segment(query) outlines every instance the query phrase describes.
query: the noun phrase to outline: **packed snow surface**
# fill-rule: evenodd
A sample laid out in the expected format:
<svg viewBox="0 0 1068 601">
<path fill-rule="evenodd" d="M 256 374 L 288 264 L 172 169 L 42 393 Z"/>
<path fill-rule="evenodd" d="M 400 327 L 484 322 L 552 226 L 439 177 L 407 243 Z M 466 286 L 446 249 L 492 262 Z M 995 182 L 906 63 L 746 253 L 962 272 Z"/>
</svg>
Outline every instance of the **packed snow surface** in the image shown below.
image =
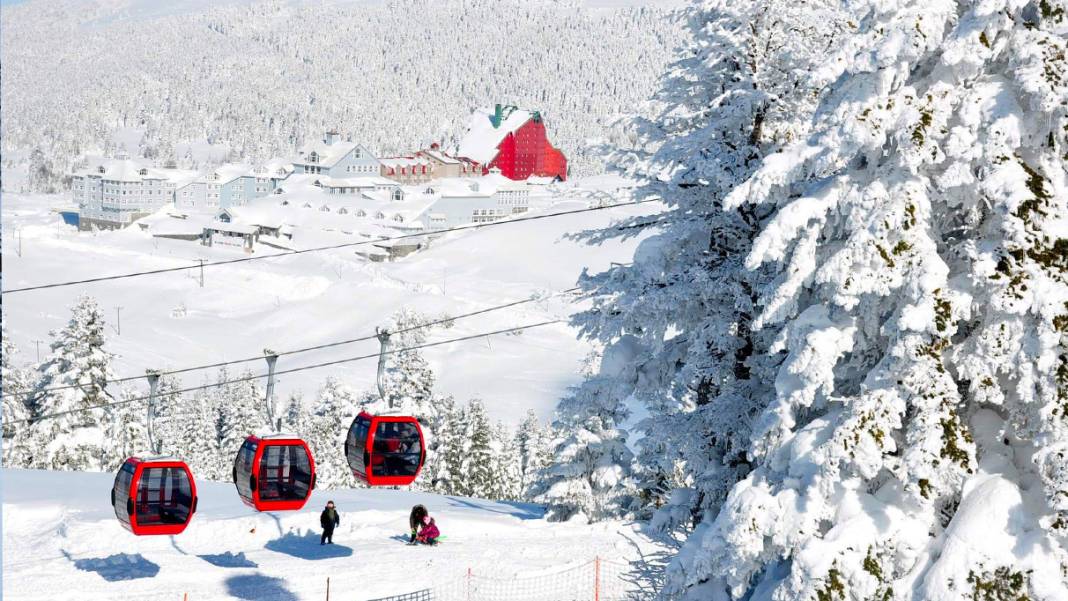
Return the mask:
<svg viewBox="0 0 1068 601">
<path fill-rule="evenodd" d="M 474 574 L 500 579 L 537 574 L 586 562 L 596 557 L 617 562 L 630 562 L 661 549 L 644 538 L 632 525 L 615 522 L 592 524 L 546 522 L 539 506 L 381 489 L 317 491 L 302 511 L 258 513 L 242 504 L 232 484 L 198 483 L 199 509 L 186 531 L 176 536 L 135 536 L 121 527 L 108 503 L 112 474 L 2 470 L 3 504 L 3 598 L 22 601 L 95 600 L 179 600 L 187 592 L 191 601 L 230 599 L 285 600 L 324 599 L 327 576 L 331 578 L 331 597 L 355 601 L 444 585 L 464 577 L 469 567 Z M 407 546 L 408 514 L 414 504 L 425 504 L 446 538 L 439 547 Z M 318 515 L 328 499 L 336 503 L 341 520 L 332 545 L 320 546 Z"/>
</svg>

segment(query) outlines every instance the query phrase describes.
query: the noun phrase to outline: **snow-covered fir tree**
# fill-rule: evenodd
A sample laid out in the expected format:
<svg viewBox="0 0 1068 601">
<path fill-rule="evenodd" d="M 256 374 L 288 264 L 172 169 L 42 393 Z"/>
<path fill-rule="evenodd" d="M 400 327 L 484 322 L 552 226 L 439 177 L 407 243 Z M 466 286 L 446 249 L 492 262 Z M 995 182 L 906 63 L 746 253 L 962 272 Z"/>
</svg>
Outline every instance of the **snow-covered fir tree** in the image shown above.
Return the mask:
<svg viewBox="0 0 1068 601">
<path fill-rule="evenodd" d="M 227 467 L 225 473 L 229 473 L 235 456 L 241 445 L 249 435 L 261 435 L 269 431 L 263 391 L 257 384 L 250 371 L 245 371 L 236 377 L 231 377 L 226 369 L 222 368 L 219 372 L 217 381 L 221 383 L 214 391 L 213 408 L 215 412 L 215 420 L 220 464 Z M 234 382 L 230 380 L 243 380 Z"/>
<path fill-rule="evenodd" d="M 426 343 L 431 329 L 429 322 L 437 320 L 404 307 L 393 316 L 392 323 L 387 329 L 390 333 L 388 347 L 392 352 L 385 357 L 382 400 L 387 407 L 405 414 L 417 417 L 422 424 L 431 424 L 435 411 L 434 394 L 435 374 L 419 349 L 394 352 L 400 349 L 412 348 Z M 451 323 L 447 322 L 434 327 L 450 327 Z"/>
<path fill-rule="evenodd" d="M 112 355 L 105 350 L 105 324 L 101 310 L 93 298 L 84 295 L 75 302 L 67 327 L 51 332 L 50 354 L 39 367 L 40 376 L 33 395 L 31 410 L 35 421 L 30 431 L 36 447 L 34 466 L 47 469 L 99 470 L 106 468 L 106 426 L 102 410 L 89 408 L 101 406 L 114 400 L 106 388 L 107 381 L 113 377 L 110 366 Z M 49 388 L 70 386 L 59 391 Z"/>
<path fill-rule="evenodd" d="M 2 427 L 3 465 L 10 467 L 29 467 L 33 460 L 33 447 L 31 439 L 30 408 L 27 402 L 31 397 L 31 375 L 16 363 L 18 349 L 9 338 L 6 328 L 6 323 L 0 321 L 0 340 L 2 340 L 2 355 L 0 361 L 2 368 L 0 379 L 4 396 L 2 398 Z"/>
<path fill-rule="evenodd" d="M 555 461 L 542 471 L 533 489 L 533 500 L 547 506 L 546 518 L 552 521 L 563 521 L 578 517 L 590 521 L 628 515 L 633 505 L 634 492 L 631 471 L 633 456 L 620 429 L 606 427 L 605 421 L 599 416 L 589 414 L 582 423 L 572 421 L 559 429 L 563 437 L 554 443 Z"/>
<path fill-rule="evenodd" d="M 553 439 L 551 430 L 539 420 L 535 411 L 530 409 L 516 430 L 515 439 L 516 452 L 519 460 L 519 488 L 521 497 L 526 498 L 527 492 L 535 481 L 539 472 L 552 462 L 552 443 Z"/>
<path fill-rule="evenodd" d="M 492 484 L 490 498 L 501 500 L 519 500 L 522 492 L 522 475 L 521 456 L 515 435 L 504 423 L 498 422 L 493 427 L 491 446 L 493 462 Z"/>
<path fill-rule="evenodd" d="M 140 392 L 124 386 L 120 391 L 116 400 L 116 405 L 107 409 L 104 414 L 104 429 L 106 433 L 106 463 L 101 467 L 105 472 L 117 469 L 130 456 L 151 454 L 146 423 L 146 411 L 143 404 L 133 400 L 144 395 Z"/>
<path fill-rule="evenodd" d="M 433 425 L 434 435 L 433 441 L 428 447 L 428 457 L 424 468 L 429 489 L 440 494 L 458 494 L 463 482 L 462 472 L 464 452 L 464 421 L 463 408 L 455 402 L 452 397 L 445 397 L 438 402 L 435 421 Z"/>
<path fill-rule="evenodd" d="M 28 429 L 28 423 L 20 423 L 30 417 L 30 408 L 27 402 L 30 398 L 31 386 L 31 377 L 25 370 L 17 365 L 18 350 L 13 341 L 9 339 L 6 327 L 6 322 L 0 322 L 0 340 L 2 340 L 2 348 L 0 356 L 2 385 L 3 389 L 2 406 L 2 432 L 4 440 L 14 437 L 17 429 Z"/>
<path fill-rule="evenodd" d="M 180 396 L 172 393 L 177 387 L 177 383 L 164 376 L 159 381 L 160 401 L 159 405 L 163 415 L 157 419 L 164 452 L 178 457 L 185 461 L 199 478 L 207 480 L 224 481 L 230 479 L 233 457 L 221 454 L 216 420 L 218 415 L 217 398 L 212 389 L 202 389 Z"/>
<path fill-rule="evenodd" d="M 356 484 L 345 455 L 344 444 L 351 423 L 358 411 L 356 396 L 352 390 L 333 377 L 328 377 L 320 388 L 317 400 L 308 417 L 308 429 L 296 429 L 298 433 L 308 432 L 308 442 L 315 456 L 318 486 L 325 489 L 342 488 L 350 488 Z"/>
<path fill-rule="evenodd" d="M 668 573 L 664 597 L 692 599 L 914 599 L 1061 598 L 1065 590 L 1068 426 L 1064 418 L 1068 297 L 1065 227 L 1068 136 L 1065 2 L 1037 2 L 703 3 L 688 11 L 695 41 L 665 80 L 660 118 L 638 124 L 640 146 L 623 159 L 659 179 L 648 187 L 670 206 L 635 254 L 635 263 L 583 281 L 596 294 L 594 310 L 579 318 L 587 333 L 608 344 L 631 335 L 639 342 L 633 393 L 650 411 L 641 445 L 643 461 L 658 454 L 672 462 L 657 469 L 665 488 L 654 524 L 692 532 Z"/>
<path fill-rule="evenodd" d="M 600 369 L 596 375 L 587 374 L 587 378 L 559 403 L 554 428 L 560 435 L 550 444 L 553 461 L 536 474 L 530 493 L 534 499 L 547 505 L 549 519 L 566 520 L 580 514 L 590 521 L 629 514 L 634 505 L 633 454 L 627 445 L 627 432 L 617 426 L 630 415 L 625 401 L 638 375 L 635 359 L 639 350 L 633 337 L 627 336 L 608 345 L 599 358 L 588 365 L 587 370 Z"/>
<path fill-rule="evenodd" d="M 454 474 L 455 494 L 486 498 L 492 498 L 496 492 L 496 482 L 493 443 L 493 432 L 482 401 L 478 399 L 471 399 L 463 412 L 463 451 L 458 474 Z"/>
</svg>

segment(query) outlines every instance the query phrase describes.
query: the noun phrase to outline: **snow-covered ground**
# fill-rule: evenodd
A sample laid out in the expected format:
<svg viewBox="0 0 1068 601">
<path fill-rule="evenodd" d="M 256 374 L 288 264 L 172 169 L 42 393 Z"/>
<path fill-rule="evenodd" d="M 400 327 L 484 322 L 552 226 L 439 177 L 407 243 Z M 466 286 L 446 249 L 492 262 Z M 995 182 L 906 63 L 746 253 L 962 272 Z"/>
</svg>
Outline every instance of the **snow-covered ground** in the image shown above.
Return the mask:
<svg viewBox="0 0 1068 601">
<path fill-rule="evenodd" d="M 592 572 L 578 567 L 600 556 L 607 566 L 631 564 L 628 581 L 650 567 L 642 560 L 665 551 L 630 524 L 607 522 L 593 525 L 545 522 L 537 506 L 387 490 L 316 491 L 302 512 L 257 513 L 243 505 L 230 484 L 198 483 L 199 509 L 187 530 L 179 536 L 136 537 L 120 527 L 108 502 L 112 474 L 1 470 L 3 502 L 3 598 L 14 601 L 107 600 L 180 600 L 187 592 L 189 600 L 242 599 L 289 601 L 324 598 L 329 575 L 332 599 L 357 601 L 433 587 L 456 586 L 468 573 L 495 582 L 538 582 L 544 574 L 544 590 L 570 585 L 577 591 L 593 580 Z M 417 502 L 426 505 L 447 539 L 437 548 L 405 546 L 409 508 Z M 319 546 L 318 514 L 327 499 L 335 500 L 342 520 L 332 546 Z M 638 586 L 606 581 L 621 574 L 606 570 L 604 589 Z"/>
<path fill-rule="evenodd" d="M 627 215 L 656 212 L 660 208 L 653 203 L 501 226 L 454 234 L 435 242 L 430 249 L 391 263 L 370 263 L 349 249 L 301 255 L 205 269 L 205 286 L 199 288 L 196 270 L 7 295 L 3 304 L 8 332 L 20 351 L 19 363 L 35 362 L 39 340 L 42 358 L 48 352 L 48 331 L 66 324 L 74 297 L 84 292 L 97 298 L 112 327 L 106 347 L 118 356 L 114 364 L 117 376 L 140 375 L 147 368 L 168 369 L 257 356 L 266 348 L 281 351 L 370 334 L 404 306 L 432 315 L 461 313 L 572 287 L 583 268 L 598 272 L 614 261 L 629 262 L 639 238 L 592 247 L 567 238 L 567 234 L 604 226 Z M 238 250 L 156 238 L 135 228 L 114 232 L 86 233 L 65 224 L 51 209 L 69 204 L 68 196 L 3 195 L 5 289 L 119 273 L 195 264 L 197 259 L 216 260 L 245 256 Z M 463 400 L 478 396 L 485 401 L 491 417 L 513 423 L 531 407 L 547 418 L 563 391 L 579 381 L 582 362 L 591 349 L 567 324 L 559 324 L 508 335 L 440 346 L 425 351 L 439 378 L 438 391 Z M 432 331 L 429 342 L 569 316 L 577 307 L 567 299 L 556 298 L 457 321 L 453 329 Z M 363 361 L 282 376 L 277 385 L 281 394 L 302 390 L 306 399 L 313 399 L 320 383 L 330 374 L 360 390 L 372 387 L 376 362 Z M 613 190 L 620 182 L 601 176 L 566 187 L 545 211 L 554 212 L 585 207 L 591 194 Z M 280 358 L 279 370 L 376 352 L 378 343 L 371 341 Z M 216 374 L 210 371 L 184 375 L 184 383 L 191 387 Z M 265 370 L 264 361 L 245 364 L 257 374 Z"/>
</svg>

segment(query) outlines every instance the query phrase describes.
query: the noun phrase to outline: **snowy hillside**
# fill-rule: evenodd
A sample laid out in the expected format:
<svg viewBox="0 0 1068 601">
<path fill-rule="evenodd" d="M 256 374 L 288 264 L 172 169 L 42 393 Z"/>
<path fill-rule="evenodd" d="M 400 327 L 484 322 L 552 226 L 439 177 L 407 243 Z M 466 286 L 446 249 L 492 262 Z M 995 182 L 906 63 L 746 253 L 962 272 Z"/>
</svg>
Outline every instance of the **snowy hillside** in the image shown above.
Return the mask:
<svg viewBox="0 0 1068 601">
<path fill-rule="evenodd" d="M 21 601 L 101 600 L 178 601 L 187 592 L 191 601 L 235 599 L 266 601 L 323 600 L 329 575 L 332 599 L 356 601 L 428 588 L 446 588 L 464 579 L 469 567 L 477 583 L 538 581 L 543 591 L 570 585 L 575 592 L 589 590 L 593 572 L 579 567 L 599 556 L 607 562 L 629 562 L 663 551 L 630 526 L 616 521 L 589 525 L 547 523 L 536 506 L 388 490 L 315 492 L 303 511 L 259 514 L 241 504 L 231 484 L 198 483 L 199 509 L 188 529 L 179 536 L 136 537 L 120 527 L 108 502 L 113 475 L 100 473 L 65 473 L 7 470 L 0 471 L 3 494 L 3 598 Z M 417 503 L 426 505 L 447 539 L 437 548 L 405 546 L 408 512 Z M 341 520 L 331 547 L 319 545 L 318 514 L 328 498 L 336 502 Z M 636 572 L 606 570 L 602 588 L 619 591 L 644 584 Z M 624 580 L 638 577 L 637 585 L 624 584 Z"/>
<path fill-rule="evenodd" d="M 391 263 L 371 263 L 347 249 L 208 269 L 201 289 L 193 271 L 4 296 L 4 310 L 9 336 L 19 350 L 18 363 L 36 361 L 36 340 L 48 341 L 48 332 L 66 323 L 72 299 L 82 291 L 97 297 L 108 323 L 107 348 L 118 356 L 113 366 L 117 375 L 141 375 L 146 368 L 167 369 L 258 356 L 265 347 L 280 351 L 370 334 L 404 306 L 432 316 L 462 313 L 572 287 L 584 267 L 597 273 L 612 262 L 628 261 L 639 238 L 592 247 L 565 237 L 588 228 L 602 227 L 624 217 L 656 212 L 651 204 L 457 233 L 435 242 L 430 249 Z M 81 233 L 50 211 L 62 198 L 7 194 L 3 206 L 3 223 L 10 235 L 4 236 L 5 288 L 196 263 L 197 258 L 215 260 L 244 256 L 237 250 L 155 238 L 135 228 L 117 232 Z M 464 400 L 477 396 L 485 400 L 490 417 L 516 423 L 530 407 L 546 419 L 567 387 L 580 381 L 582 362 L 592 348 L 563 323 L 509 335 L 447 345 L 425 351 L 438 377 L 438 392 Z M 430 340 L 458 337 L 569 316 L 579 307 L 560 297 L 459 321 L 450 330 L 431 333 Z M 279 377 L 279 395 L 302 391 L 308 399 L 329 374 L 360 391 L 374 386 L 375 361 L 366 361 Z M 278 369 L 377 352 L 378 342 L 367 341 L 281 359 Z M 611 178 L 566 187 L 547 212 L 587 207 L 590 190 L 612 190 Z M 216 374 L 212 371 L 186 374 L 183 382 L 191 387 Z M 248 366 L 259 373 L 266 365 L 257 361 Z M 148 389 L 142 381 L 131 387 L 141 393 Z"/>
<path fill-rule="evenodd" d="M 240 156 L 252 162 L 288 153 L 333 127 L 383 155 L 419 148 L 435 140 L 453 144 L 472 109 L 501 102 L 539 110 L 546 118 L 552 139 L 567 152 L 574 175 L 598 173 L 604 156 L 586 143 L 614 135 L 609 123 L 621 114 L 633 112 L 651 92 L 681 34 L 677 22 L 668 18 L 672 3 L 610 2 L 522 2 L 516 1 L 432 2 L 409 0 L 342 2 L 254 2 L 210 3 L 80 2 L 47 0 L 5 8 L 1 37 L 5 64 L 2 111 L 4 189 L 61 190 L 73 158 L 88 151 L 127 149 L 131 154 L 191 166 Z"/>
</svg>

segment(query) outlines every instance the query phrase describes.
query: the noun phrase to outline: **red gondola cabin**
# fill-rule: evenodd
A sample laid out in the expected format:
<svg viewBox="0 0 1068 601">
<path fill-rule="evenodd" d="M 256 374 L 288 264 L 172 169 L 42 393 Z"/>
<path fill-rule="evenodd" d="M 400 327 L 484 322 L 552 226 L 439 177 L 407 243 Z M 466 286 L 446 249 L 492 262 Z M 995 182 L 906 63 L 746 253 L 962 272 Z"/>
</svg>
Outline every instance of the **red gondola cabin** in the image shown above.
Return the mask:
<svg viewBox="0 0 1068 601">
<path fill-rule="evenodd" d="M 126 529 L 137 535 L 175 535 L 181 533 L 190 522 L 196 510 L 197 498 L 194 479 L 187 465 L 182 461 L 166 458 L 145 458 L 131 457 L 124 462 L 117 473 L 111 493 L 111 501 L 117 518 Z"/>
<path fill-rule="evenodd" d="M 348 463 L 356 478 L 372 486 L 407 485 L 412 483 L 418 475 L 425 460 L 425 445 L 421 428 L 415 417 L 405 416 L 381 415 L 375 416 L 362 411 L 352 422 L 345 443 L 345 451 Z"/>
<path fill-rule="evenodd" d="M 248 436 L 238 451 L 233 470 L 234 483 L 240 496 L 245 504 L 260 511 L 297 510 L 302 508 L 310 497 L 316 479 L 314 461 L 311 451 L 303 440 L 288 435 L 274 435 L 264 437 Z"/>
</svg>

